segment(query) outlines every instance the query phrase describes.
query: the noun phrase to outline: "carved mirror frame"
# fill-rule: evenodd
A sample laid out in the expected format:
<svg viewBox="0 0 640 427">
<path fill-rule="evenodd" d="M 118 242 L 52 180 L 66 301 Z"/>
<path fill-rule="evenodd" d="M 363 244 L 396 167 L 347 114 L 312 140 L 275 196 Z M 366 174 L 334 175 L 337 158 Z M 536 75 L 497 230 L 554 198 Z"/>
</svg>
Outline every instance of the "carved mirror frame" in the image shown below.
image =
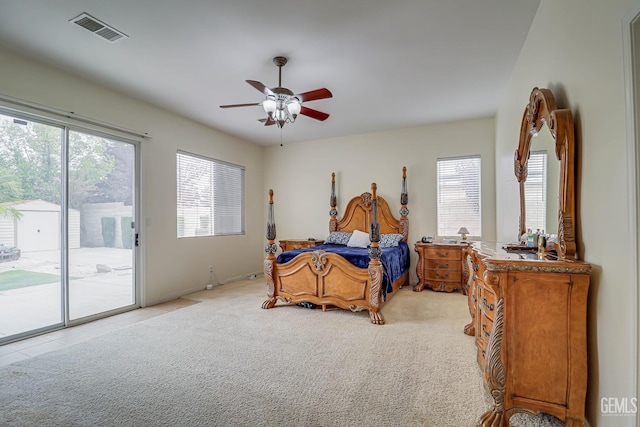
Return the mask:
<svg viewBox="0 0 640 427">
<path fill-rule="evenodd" d="M 547 125 L 555 141 L 555 148 L 556 156 L 560 163 L 560 168 L 558 211 L 558 232 L 557 239 L 550 239 L 547 245 L 548 250 L 555 250 L 559 258 L 574 258 L 576 249 L 575 234 L 575 192 L 574 157 L 575 147 L 574 124 L 571 111 L 567 109 L 558 109 L 552 92 L 548 89 L 534 87 L 532 91 L 522 119 L 518 149 L 515 151 L 514 170 L 520 189 L 520 235 L 526 232 L 525 203 L 525 182 L 527 178 L 530 152 L 531 138 L 541 130 L 542 126 Z"/>
</svg>

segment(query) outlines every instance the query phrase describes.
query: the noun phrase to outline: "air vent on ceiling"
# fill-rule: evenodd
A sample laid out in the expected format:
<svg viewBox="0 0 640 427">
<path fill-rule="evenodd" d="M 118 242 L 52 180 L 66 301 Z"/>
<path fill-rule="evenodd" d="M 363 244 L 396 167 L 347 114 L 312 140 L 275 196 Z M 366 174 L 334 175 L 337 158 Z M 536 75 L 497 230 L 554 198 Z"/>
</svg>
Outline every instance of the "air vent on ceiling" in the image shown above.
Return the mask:
<svg viewBox="0 0 640 427">
<path fill-rule="evenodd" d="M 86 13 L 83 13 L 69 21 L 78 25 L 103 38 L 111 42 L 114 42 L 122 38 L 127 38 L 129 37 L 125 34 L 97 19 Z"/>
</svg>

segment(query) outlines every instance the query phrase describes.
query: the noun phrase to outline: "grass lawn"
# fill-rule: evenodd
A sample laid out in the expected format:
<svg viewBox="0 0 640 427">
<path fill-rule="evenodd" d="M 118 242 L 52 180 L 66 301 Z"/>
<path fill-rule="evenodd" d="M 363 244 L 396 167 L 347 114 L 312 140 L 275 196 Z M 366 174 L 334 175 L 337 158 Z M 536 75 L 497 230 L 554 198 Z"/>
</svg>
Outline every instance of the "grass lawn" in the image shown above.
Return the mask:
<svg viewBox="0 0 640 427">
<path fill-rule="evenodd" d="M 51 283 L 60 283 L 60 275 L 19 270 L 10 270 L 12 271 L 0 272 L 0 291 L 4 291 Z"/>
</svg>

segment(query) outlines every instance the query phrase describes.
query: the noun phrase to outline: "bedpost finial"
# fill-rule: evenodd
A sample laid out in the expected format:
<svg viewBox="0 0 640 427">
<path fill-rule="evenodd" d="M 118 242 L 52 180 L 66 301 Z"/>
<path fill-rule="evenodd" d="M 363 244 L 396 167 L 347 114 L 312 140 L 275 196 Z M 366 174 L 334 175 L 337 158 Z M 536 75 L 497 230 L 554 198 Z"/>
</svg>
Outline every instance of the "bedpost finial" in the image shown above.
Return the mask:
<svg viewBox="0 0 640 427">
<path fill-rule="evenodd" d="M 402 187 L 400 199 L 400 202 L 403 207 L 402 210 L 406 209 L 406 205 L 408 204 L 408 195 L 407 186 L 406 171 L 406 167 L 407 166 L 403 167 Z M 402 216 L 406 216 L 406 213 L 401 213 Z"/>
<path fill-rule="evenodd" d="M 377 186 L 375 182 L 371 184 L 372 194 L 373 199 L 377 199 L 376 190 L 377 192 Z"/>
<path fill-rule="evenodd" d="M 337 215 L 337 211 L 335 210 L 337 203 L 337 201 L 335 189 L 335 173 L 332 173 L 331 178 L 331 192 L 330 199 L 331 215 L 333 219 Z M 335 211 L 335 216 L 334 214 Z"/>
<path fill-rule="evenodd" d="M 270 189 L 269 192 L 269 204 L 273 204 L 274 203 L 273 201 L 273 197 L 274 193 L 272 189 Z"/>
</svg>

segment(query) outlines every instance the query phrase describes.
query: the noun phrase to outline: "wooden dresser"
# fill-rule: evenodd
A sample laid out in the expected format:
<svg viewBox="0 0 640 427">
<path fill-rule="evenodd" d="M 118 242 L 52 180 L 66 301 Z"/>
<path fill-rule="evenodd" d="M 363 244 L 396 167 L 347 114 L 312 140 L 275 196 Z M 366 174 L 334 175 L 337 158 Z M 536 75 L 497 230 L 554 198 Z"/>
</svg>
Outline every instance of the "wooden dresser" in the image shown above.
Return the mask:
<svg viewBox="0 0 640 427">
<path fill-rule="evenodd" d="M 462 251 L 469 245 L 465 243 L 460 244 L 428 243 L 416 242 L 415 249 L 419 256 L 416 271 L 418 282 L 412 289 L 417 292 L 421 292 L 426 285 L 433 290 L 451 292 L 455 290 L 461 289 L 466 292 L 465 284 L 467 280 L 465 276 L 462 261 Z"/>
<path fill-rule="evenodd" d="M 299 239 L 297 239 L 291 240 L 279 240 L 279 246 L 281 247 L 282 251 L 286 251 L 294 249 L 306 248 L 318 246 L 323 244 L 324 240 Z"/>
<path fill-rule="evenodd" d="M 477 347 L 477 361 L 482 370 L 486 389 L 494 399 L 494 406 L 482 416 L 480 426 L 508 426 L 508 417 L 517 412 L 541 411 L 556 416 L 570 426 L 583 426 L 587 383 L 587 300 L 591 268 L 589 264 L 578 261 L 539 259 L 537 254 L 523 255 L 500 253 L 499 249 L 490 254 L 481 245 L 465 250 L 465 262 L 469 263 L 473 272 L 468 295 L 472 322 L 465 327 L 465 333 L 474 336 Z"/>
<path fill-rule="evenodd" d="M 520 412 L 531 413 L 544 412 L 557 417 L 571 427 L 583 427 L 587 385 L 587 303 L 591 266 L 576 259 L 575 152 L 574 124 L 570 109 L 558 109 L 551 90 L 536 87 L 532 90 L 520 124 L 520 136 L 514 158 L 514 173 L 519 185 L 520 205 L 518 233 L 508 247 L 521 252 L 506 253 L 501 246 L 475 242 L 473 247 L 465 250 L 464 263 L 474 273 L 470 276 L 468 298 L 471 321 L 464 329 L 466 334 L 474 336 L 477 347 L 477 360 L 482 370 L 485 386 L 493 401 L 493 407 L 482 415 L 478 425 L 485 427 L 508 427 L 511 415 Z M 526 192 L 532 189 L 526 185 L 532 151 L 547 154 L 547 164 L 541 172 L 549 183 L 557 182 L 557 187 L 547 186 L 545 198 L 528 198 Z M 548 233 L 539 238 L 535 249 L 521 247 L 530 230 L 543 229 Z M 544 216 L 536 217 L 532 212 L 543 212 Z"/>
</svg>

